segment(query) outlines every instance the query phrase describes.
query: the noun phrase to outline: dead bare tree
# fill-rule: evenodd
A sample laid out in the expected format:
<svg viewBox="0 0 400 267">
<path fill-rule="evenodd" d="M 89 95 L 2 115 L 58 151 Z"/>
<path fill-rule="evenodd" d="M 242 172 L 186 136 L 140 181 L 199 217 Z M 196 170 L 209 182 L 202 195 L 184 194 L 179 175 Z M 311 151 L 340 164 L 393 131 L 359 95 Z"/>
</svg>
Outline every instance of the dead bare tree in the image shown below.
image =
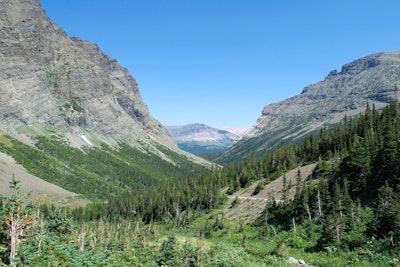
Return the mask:
<svg viewBox="0 0 400 267">
<path fill-rule="evenodd" d="M 23 207 L 22 195 L 20 194 L 20 190 L 19 181 L 15 180 L 14 174 L 10 183 L 10 187 L 13 191 L 10 197 L 9 197 L 7 205 L 8 213 L 5 223 L 8 229 L 10 236 L 10 244 L 9 248 L 10 252 L 9 257 L 11 266 L 16 266 L 16 261 L 18 246 L 20 242 L 20 237 L 21 237 L 26 226 L 30 223 L 31 219 L 29 215 L 30 214 L 29 210 Z"/>
<path fill-rule="evenodd" d="M 320 191 L 319 189 L 317 192 L 317 198 L 318 210 L 317 219 L 320 219 L 323 215 L 322 210 Z"/>
</svg>

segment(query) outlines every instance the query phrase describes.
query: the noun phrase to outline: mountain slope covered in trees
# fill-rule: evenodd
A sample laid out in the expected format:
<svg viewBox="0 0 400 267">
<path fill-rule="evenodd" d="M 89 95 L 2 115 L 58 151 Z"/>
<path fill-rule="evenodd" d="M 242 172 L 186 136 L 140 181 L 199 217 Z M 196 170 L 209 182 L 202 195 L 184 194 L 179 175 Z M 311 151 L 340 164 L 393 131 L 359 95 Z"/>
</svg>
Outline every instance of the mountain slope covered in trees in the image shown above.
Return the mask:
<svg viewBox="0 0 400 267">
<path fill-rule="evenodd" d="M 311 133 L 302 141 L 291 143 L 282 143 L 275 149 L 260 157 L 253 155 L 241 161 L 199 176 L 194 175 L 175 182 L 166 181 L 148 186 L 148 190 L 131 191 L 102 203 L 96 203 L 71 211 L 63 211 L 42 206 L 41 213 L 29 213 L 29 206 L 17 210 L 31 219 L 24 222 L 29 230 L 24 236 L 17 237 L 21 240 L 16 259 L 23 265 L 36 265 L 43 266 L 49 262 L 76 262 L 143 265 L 198 266 L 202 265 L 219 266 L 244 266 L 287 265 L 288 256 L 304 259 L 315 266 L 394 266 L 398 264 L 400 237 L 400 230 L 398 222 L 400 218 L 399 147 L 400 108 L 396 100 L 381 111 L 367 105 L 364 114 L 352 119 L 346 118 L 337 125 Z M 282 194 L 294 188 L 295 196 L 282 198 L 279 202 L 269 202 L 259 217 L 245 224 L 225 219 L 224 210 L 235 209 L 241 199 L 227 200 L 225 194 L 232 194 L 258 181 L 263 181 L 252 189 L 255 196 L 267 184 L 290 170 L 309 163 L 317 163 L 314 172 L 304 179 L 300 171 L 298 181 L 284 183 Z M 21 205 L 14 198 L 3 199 L 2 217 L 5 222 L 0 239 L 5 248 L 9 241 L 6 232 L 13 205 Z M 5 263 L 11 259 L 8 249 L 4 249 L 1 256 Z M 131 237 L 125 233 L 135 233 Z"/>
</svg>

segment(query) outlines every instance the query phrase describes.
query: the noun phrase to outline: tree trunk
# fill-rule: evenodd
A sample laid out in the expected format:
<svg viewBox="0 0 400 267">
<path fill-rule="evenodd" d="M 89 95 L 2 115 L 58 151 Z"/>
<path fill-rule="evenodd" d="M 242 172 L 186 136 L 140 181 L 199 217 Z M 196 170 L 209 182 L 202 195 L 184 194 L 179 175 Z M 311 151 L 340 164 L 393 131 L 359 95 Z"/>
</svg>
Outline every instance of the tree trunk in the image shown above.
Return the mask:
<svg viewBox="0 0 400 267">
<path fill-rule="evenodd" d="M 320 192 L 318 189 L 317 193 L 318 209 L 318 215 L 317 217 L 318 219 L 322 217 L 323 214 L 322 213 L 321 201 L 320 196 Z"/>
<path fill-rule="evenodd" d="M 17 255 L 17 249 L 19 242 L 19 237 L 22 233 L 22 228 L 23 230 L 24 225 L 21 221 L 20 213 L 20 209 L 18 207 L 16 212 L 11 210 L 9 213 L 9 221 L 7 225 L 9 229 L 10 239 L 10 262 L 11 266 L 16 266 L 15 259 Z"/>
<path fill-rule="evenodd" d="M 14 265 L 13 262 L 16 256 L 16 252 L 18 241 L 17 227 L 17 223 L 15 222 L 13 214 L 10 215 L 10 220 L 11 218 L 9 233 L 10 231 L 10 261 L 12 265 Z"/>
<path fill-rule="evenodd" d="M 308 215 L 309 221 L 313 220 L 312 219 L 311 213 L 309 207 L 309 206 L 307 203 L 306 208 Z"/>
<path fill-rule="evenodd" d="M 293 217 L 292 216 L 293 230 L 295 235 L 297 233 L 296 226 L 295 218 Z"/>
</svg>

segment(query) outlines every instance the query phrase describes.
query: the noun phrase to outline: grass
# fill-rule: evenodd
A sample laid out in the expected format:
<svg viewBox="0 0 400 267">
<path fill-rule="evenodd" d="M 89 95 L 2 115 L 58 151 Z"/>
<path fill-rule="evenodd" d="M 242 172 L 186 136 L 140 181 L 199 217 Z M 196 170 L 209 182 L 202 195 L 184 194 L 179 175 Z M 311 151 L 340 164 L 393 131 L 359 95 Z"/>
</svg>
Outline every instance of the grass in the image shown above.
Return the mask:
<svg viewBox="0 0 400 267">
<path fill-rule="evenodd" d="M 4 135 L 0 135 L 0 144 L 6 147 L 7 148 L 12 148 L 13 146 L 12 142 L 5 136 Z"/>
<path fill-rule="evenodd" d="M 120 143 L 117 149 L 104 144 L 99 147 L 80 149 L 71 147 L 58 136 L 46 137 L 41 136 L 37 137 L 35 146 L 25 144 L 7 135 L 0 135 L 0 151 L 11 156 L 30 173 L 46 181 L 91 199 L 102 199 L 112 197 L 136 188 L 167 180 L 182 179 L 188 176 L 200 174 L 205 171 L 205 167 L 198 165 L 170 150 L 163 148 L 164 153 L 181 167 L 177 168 L 173 162 L 167 162 L 157 155 L 150 152 L 144 152 L 125 143 Z M 51 133 L 51 128 L 45 130 Z"/>
<path fill-rule="evenodd" d="M 336 251 L 334 247 L 321 251 L 313 251 L 319 237 L 322 228 L 316 227 L 310 234 L 305 226 L 298 225 L 296 235 L 292 230 L 284 231 L 276 227 L 276 234 L 270 229 L 264 232 L 266 226 L 255 226 L 239 223 L 238 220 L 221 220 L 224 210 L 231 206 L 231 201 L 226 201 L 223 205 L 214 210 L 202 214 L 198 213 L 196 217 L 186 225 L 176 226 L 172 221 L 168 224 L 160 224 L 159 229 L 160 234 L 159 241 L 163 240 L 169 235 L 175 235 L 181 246 L 186 242 L 189 242 L 195 246 L 199 244 L 204 248 L 217 250 L 218 259 L 227 266 L 293 266 L 288 263 L 288 258 L 291 257 L 304 260 L 307 264 L 318 266 L 336 267 L 341 266 L 356 266 L 354 267 L 369 266 L 400 266 L 398 260 L 394 257 L 367 250 L 369 249 L 349 251 Z M 219 221 L 218 227 L 215 227 Z"/>
</svg>

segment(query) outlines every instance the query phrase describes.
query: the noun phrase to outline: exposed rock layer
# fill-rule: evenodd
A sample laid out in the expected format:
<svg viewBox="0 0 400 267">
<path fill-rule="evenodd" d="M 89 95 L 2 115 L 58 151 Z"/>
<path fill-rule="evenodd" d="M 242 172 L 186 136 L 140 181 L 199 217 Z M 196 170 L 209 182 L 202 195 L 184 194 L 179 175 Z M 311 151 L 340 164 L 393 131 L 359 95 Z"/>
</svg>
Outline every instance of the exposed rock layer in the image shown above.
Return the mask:
<svg viewBox="0 0 400 267">
<path fill-rule="evenodd" d="M 351 116 L 365 111 L 367 102 L 379 110 L 394 98 L 399 97 L 394 91 L 395 85 L 400 86 L 400 50 L 380 53 L 373 54 L 344 65 L 339 73 L 336 69 L 331 71 L 323 81 L 305 87 L 300 95 L 264 107 L 262 114 L 258 119 L 256 124 L 247 132 L 243 138 L 224 153 L 220 160 L 232 159 L 241 157 L 253 150 L 261 153 L 273 147 L 283 140 L 298 138 L 322 126 L 337 123 L 346 116 Z"/>
<path fill-rule="evenodd" d="M 0 6 L 0 128 L 16 137 L 18 131 L 29 135 L 39 129 L 49 127 L 54 131 L 68 133 L 64 136 L 80 136 L 84 134 L 114 143 L 120 139 L 136 144 L 145 144 L 150 145 L 155 141 L 174 149 L 178 149 L 164 126 L 152 117 L 142 99 L 136 82 L 126 69 L 120 66 L 117 62 L 106 55 L 96 45 L 80 39 L 68 37 L 63 30 L 53 23 L 47 16 L 37 0 L 1 0 Z M 83 140 L 79 145 L 88 144 Z"/>
</svg>

